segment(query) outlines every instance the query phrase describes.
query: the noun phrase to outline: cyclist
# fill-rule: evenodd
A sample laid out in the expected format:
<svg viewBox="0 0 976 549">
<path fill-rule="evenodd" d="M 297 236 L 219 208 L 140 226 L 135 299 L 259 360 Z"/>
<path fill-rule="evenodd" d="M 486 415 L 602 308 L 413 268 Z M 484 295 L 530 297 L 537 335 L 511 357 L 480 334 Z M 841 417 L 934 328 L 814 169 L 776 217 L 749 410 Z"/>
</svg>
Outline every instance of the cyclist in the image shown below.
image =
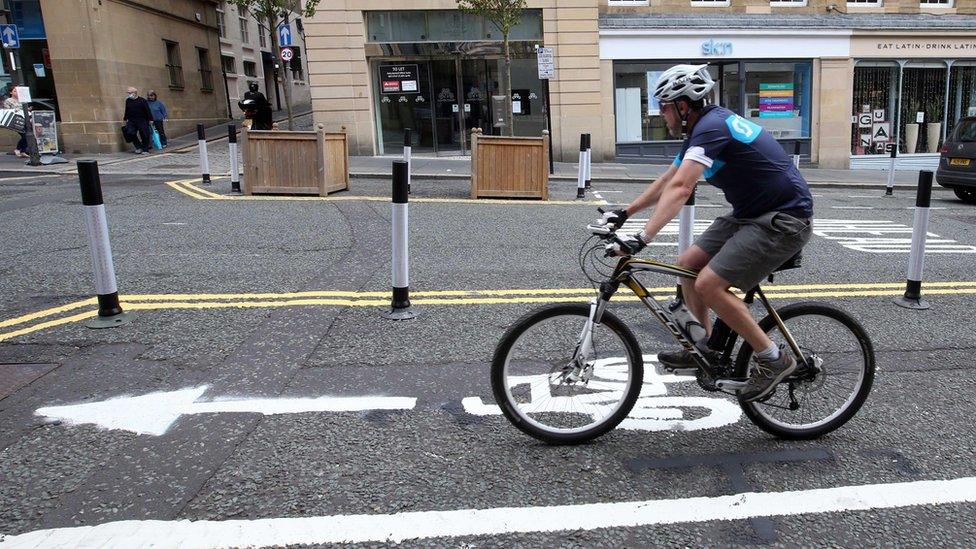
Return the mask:
<svg viewBox="0 0 976 549">
<path fill-rule="evenodd" d="M 785 344 L 778 347 L 764 333 L 743 302 L 728 290 L 733 286 L 747 291 L 801 250 L 811 236 L 812 200 L 808 185 L 777 141 L 758 125 L 722 107 L 706 103 L 714 84 L 706 65 L 677 65 L 662 73 L 653 92 L 671 135 L 685 139 L 681 150 L 670 167 L 625 208 L 607 214 L 607 221 L 618 229 L 630 216 L 651 206 L 655 207 L 642 232 L 624 238 L 619 255 L 635 255 L 679 212 L 701 177 L 721 190 L 732 207 L 732 214 L 721 216 L 678 258 L 678 265 L 701 271 L 697 279 L 682 279 L 682 295 L 688 307 L 710 335 L 709 308 L 751 345 L 757 365 L 740 396 L 748 402 L 763 398 L 796 369 L 796 360 Z M 692 368 L 696 366 L 690 351 L 660 352 L 659 361 L 672 368 Z M 718 353 L 707 348 L 707 336 L 695 344 L 711 361 Z"/>
</svg>

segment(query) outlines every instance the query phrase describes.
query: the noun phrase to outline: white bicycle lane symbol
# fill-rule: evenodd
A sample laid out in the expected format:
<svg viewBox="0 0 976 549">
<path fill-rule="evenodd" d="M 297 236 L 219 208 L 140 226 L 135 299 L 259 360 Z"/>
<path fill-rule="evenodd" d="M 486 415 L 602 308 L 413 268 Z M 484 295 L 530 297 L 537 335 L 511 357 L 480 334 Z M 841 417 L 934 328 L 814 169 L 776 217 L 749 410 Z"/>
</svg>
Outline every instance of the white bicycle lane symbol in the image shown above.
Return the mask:
<svg viewBox="0 0 976 549">
<path fill-rule="evenodd" d="M 644 355 L 644 375 L 641 393 L 629 415 L 617 427 L 623 429 L 649 431 L 690 431 L 717 428 L 736 423 L 741 419 L 742 409 L 735 402 L 722 398 L 683 396 L 668 396 L 667 386 L 671 384 L 695 382 L 693 377 L 656 373 L 656 355 Z M 625 361 L 622 357 L 597 360 L 595 366 L 600 372 L 601 382 L 597 385 L 592 384 L 588 387 L 618 394 L 595 393 L 591 405 L 606 400 L 611 405 L 619 399 L 619 392 L 624 390 L 626 379 Z M 528 384 L 532 389 L 532 402 L 539 402 L 546 396 L 546 410 L 551 412 L 559 408 L 560 404 L 552 401 L 562 398 L 567 400 L 566 410 L 570 410 L 568 397 L 554 397 L 535 393 L 548 390 L 547 375 L 541 374 L 533 376 L 513 376 L 510 380 L 512 385 Z M 481 397 L 467 397 L 462 400 L 462 405 L 466 413 L 478 416 L 502 415 L 499 405 L 485 403 Z M 706 413 L 691 414 L 692 410 L 702 410 Z M 531 408 L 525 408 L 525 412 L 532 413 Z M 687 420 L 687 416 L 699 416 Z M 601 399 L 600 394 L 607 394 Z"/>
</svg>

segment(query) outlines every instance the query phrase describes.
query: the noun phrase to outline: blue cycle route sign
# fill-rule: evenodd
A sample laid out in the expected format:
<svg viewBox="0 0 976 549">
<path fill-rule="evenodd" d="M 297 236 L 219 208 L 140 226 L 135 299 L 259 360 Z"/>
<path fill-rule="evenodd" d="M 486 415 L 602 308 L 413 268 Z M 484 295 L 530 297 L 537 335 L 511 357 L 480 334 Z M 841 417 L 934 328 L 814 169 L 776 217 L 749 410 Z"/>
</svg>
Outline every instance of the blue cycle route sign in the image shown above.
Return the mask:
<svg viewBox="0 0 976 549">
<path fill-rule="evenodd" d="M 292 45 L 292 35 L 290 27 L 290 24 L 282 23 L 277 27 L 278 41 L 280 47 L 287 47 Z"/>
<path fill-rule="evenodd" d="M 19 35 L 16 24 L 0 24 L 0 40 L 2 40 L 3 47 L 10 49 L 18 49 L 20 44 L 19 39 Z"/>
</svg>

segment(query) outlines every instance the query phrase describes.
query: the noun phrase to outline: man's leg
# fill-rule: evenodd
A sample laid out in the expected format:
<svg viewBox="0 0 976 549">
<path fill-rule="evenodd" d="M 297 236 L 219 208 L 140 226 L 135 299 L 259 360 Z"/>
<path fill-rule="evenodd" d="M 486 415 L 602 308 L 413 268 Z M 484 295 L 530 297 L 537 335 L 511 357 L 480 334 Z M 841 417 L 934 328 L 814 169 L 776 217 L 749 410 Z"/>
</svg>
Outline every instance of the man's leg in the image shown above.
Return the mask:
<svg viewBox="0 0 976 549">
<path fill-rule="evenodd" d="M 731 284 L 713 271 L 710 267 L 706 266 L 702 270 L 694 285 L 697 296 L 710 308 L 731 328 L 748 342 L 755 351 L 767 349 L 772 343 L 749 312 L 744 302 L 729 291 Z"/>
<path fill-rule="evenodd" d="M 139 133 L 142 144 L 142 150 L 148 153 L 152 151 L 152 139 L 151 137 L 152 133 L 150 127 L 150 122 L 147 121 L 140 123 Z"/>
<path fill-rule="evenodd" d="M 711 323 L 707 307 L 695 289 L 694 279 L 681 278 L 681 282 L 683 299 L 687 307 L 703 326 L 708 334 L 711 335 Z M 685 268 L 699 270 L 705 267 L 712 256 L 696 245 L 692 245 L 678 257 L 677 264 Z"/>
<path fill-rule="evenodd" d="M 160 138 L 161 146 L 166 148 L 167 144 L 167 138 L 164 129 L 164 123 L 161 119 L 153 122 L 154 126 L 158 133 Z"/>
</svg>

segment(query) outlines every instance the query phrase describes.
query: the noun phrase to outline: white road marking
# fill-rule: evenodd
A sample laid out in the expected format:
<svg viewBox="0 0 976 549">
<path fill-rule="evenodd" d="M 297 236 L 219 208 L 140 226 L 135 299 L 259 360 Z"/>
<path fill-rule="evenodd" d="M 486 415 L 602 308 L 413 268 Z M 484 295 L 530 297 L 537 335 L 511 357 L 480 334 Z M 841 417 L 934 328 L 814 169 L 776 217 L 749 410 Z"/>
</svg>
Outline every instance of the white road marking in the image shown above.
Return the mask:
<svg viewBox="0 0 976 549">
<path fill-rule="evenodd" d="M 854 220 L 814 218 L 814 235 L 837 242 L 848 249 L 872 253 L 910 253 L 911 246 L 912 227 L 885 220 Z M 976 246 L 965 245 L 930 232 L 926 236 L 926 254 L 951 253 L 976 253 Z"/>
<path fill-rule="evenodd" d="M 855 210 L 873 210 L 873 207 L 865 206 L 831 206 L 832 209 Z"/>
<path fill-rule="evenodd" d="M 755 517 L 778 517 L 976 502 L 976 476 L 955 479 L 849 486 L 796 491 L 760 493 L 750 492 L 723 496 L 551 506 L 490 508 L 416 512 L 216 521 L 164 521 L 158 520 L 110 522 L 94 526 L 70 527 L 36 531 L 4 538 L 0 547 L 70 547 L 128 548 L 139 546 L 197 548 L 345 543 L 398 543 L 405 540 L 547 532 L 557 532 L 748 519 Z"/>
<path fill-rule="evenodd" d="M 644 355 L 644 372 L 643 385 L 638 400 L 629 415 L 618 427 L 629 430 L 654 431 L 689 431 L 716 428 L 737 423 L 742 414 L 741 407 L 727 398 L 668 396 L 667 384 L 695 382 L 695 377 L 658 374 L 655 366 L 657 362 L 656 355 Z M 532 388 L 533 401 L 537 399 L 547 407 L 535 411 L 551 413 L 555 410 L 573 408 L 562 403 L 571 399 L 550 396 L 546 394 L 536 395 L 535 389 L 545 390 L 548 386 L 546 374 L 535 376 L 512 377 L 509 381 L 512 386 L 526 384 Z M 609 392 L 622 391 L 626 382 L 625 359 L 618 357 L 595 361 L 599 377 L 616 379 L 619 383 L 605 383 L 601 388 Z M 502 415 L 499 405 L 486 403 L 479 397 L 469 397 L 462 400 L 462 406 L 467 413 L 479 416 Z M 691 409 L 705 409 L 708 413 L 696 419 L 684 419 L 685 413 Z M 589 404 L 594 404 L 593 413 L 608 412 L 597 399 Z M 619 399 L 615 397 L 607 400 L 607 406 L 612 406 Z M 533 402 L 524 403 L 530 407 Z"/>
<path fill-rule="evenodd" d="M 98 402 L 40 408 L 34 413 L 39 416 L 61 420 L 69 424 L 93 424 L 106 429 L 125 430 L 137 433 L 159 436 L 164 434 L 183 414 L 228 413 L 258 413 L 266 415 L 292 414 L 310 412 L 341 412 L 379 410 L 409 410 L 415 407 L 417 398 L 376 396 L 348 397 L 224 399 L 205 402 L 195 401 L 207 391 L 208 385 L 169 392 L 159 392 L 135 397 L 123 396 Z"/>
</svg>

